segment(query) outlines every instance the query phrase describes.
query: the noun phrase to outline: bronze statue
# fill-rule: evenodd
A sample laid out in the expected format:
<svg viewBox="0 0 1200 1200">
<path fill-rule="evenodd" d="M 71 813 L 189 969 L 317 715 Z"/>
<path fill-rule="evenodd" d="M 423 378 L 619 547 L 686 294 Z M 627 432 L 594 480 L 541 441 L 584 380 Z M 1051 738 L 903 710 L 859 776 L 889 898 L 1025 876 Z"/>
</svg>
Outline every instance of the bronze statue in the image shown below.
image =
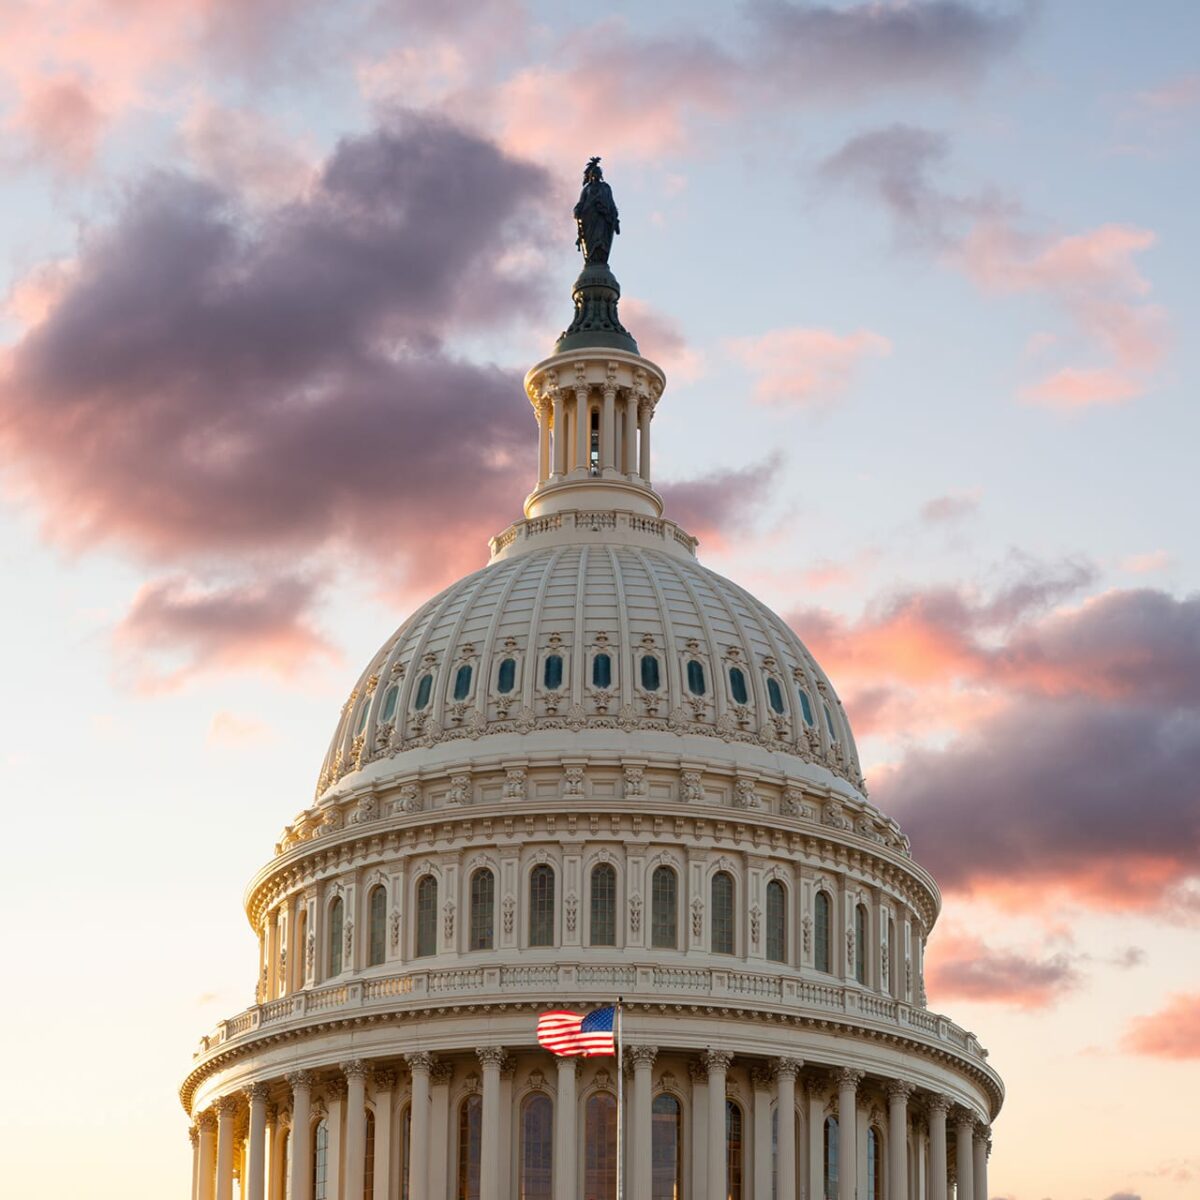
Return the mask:
<svg viewBox="0 0 1200 1200">
<path fill-rule="evenodd" d="M 574 209 L 578 232 L 576 244 L 583 252 L 587 264 L 607 264 L 614 234 L 620 233 L 618 213 L 610 187 L 603 179 L 599 155 L 590 159 L 584 171 L 584 180 L 580 198 Z"/>
</svg>

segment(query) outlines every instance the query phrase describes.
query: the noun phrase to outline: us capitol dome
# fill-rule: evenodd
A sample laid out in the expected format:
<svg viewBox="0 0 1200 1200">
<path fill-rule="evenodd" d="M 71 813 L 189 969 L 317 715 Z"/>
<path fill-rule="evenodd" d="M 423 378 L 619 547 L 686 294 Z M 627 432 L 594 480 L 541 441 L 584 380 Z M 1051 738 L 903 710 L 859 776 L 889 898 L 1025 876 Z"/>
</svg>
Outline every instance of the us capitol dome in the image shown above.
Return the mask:
<svg viewBox="0 0 1200 1200">
<path fill-rule="evenodd" d="M 614 1200 L 617 1066 L 614 1057 L 556 1058 L 536 1042 L 538 1013 L 624 1003 L 624 1197 L 637 1200 L 986 1200 L 990 1124 L 1003 1102 L 1003 1084 L 974 1035 L 926 1008 L 922 955 L 941 903 L 934 879 L 913 860 L 902 829 L 869 801 L 848 719 L 832 683 L 787 624 L 752 595 L 699 563 L 696 539 L 666 517 L 651 478 L 651 424 L 667 382 L 618 319 L 619 287 L 607 264 L 617 209 L 594 161 L 576 211 L 585 258 L 571 326 L 524 380 L 537 423 L 536 481 L 521 518 L 491 538 L 489 564 L 422 605 L 372 657 L 343 706 L 310 804 L 290 823 L 244 897 L 260 950 L 255 1003 L 203 1038 L 179 1094 L 192 1122 L 193 1200 L 531 1200 Z"/>
</svg>

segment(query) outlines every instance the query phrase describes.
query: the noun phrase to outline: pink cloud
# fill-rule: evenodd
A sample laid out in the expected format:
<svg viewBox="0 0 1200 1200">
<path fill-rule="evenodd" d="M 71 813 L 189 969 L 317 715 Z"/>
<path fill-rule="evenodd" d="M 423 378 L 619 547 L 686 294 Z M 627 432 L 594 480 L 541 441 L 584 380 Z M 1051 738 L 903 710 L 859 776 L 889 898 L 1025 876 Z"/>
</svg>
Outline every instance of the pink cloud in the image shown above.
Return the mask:
<svg viewBox="0 0 1200 1200">
<path fill-rule="evenodd" d="M 1137 93 L 1135 99 L 1142 107 L 1162 112 L 1174 112 L 1187 109 L 1200 103 L 1200 72 L 1194 72 Z"/>
<path fill-rule="evenodd" d="M 20 105 L 10 120 L 10 128 L 26 139 L 30 155 L 54 162 L 71 173 L 81 174 L 91 166 L 106 122 L 106 116 L 95 94 L 81 79 L 67 75 L 45 77 L 31 82 Z"/>
<path fill-rule="evenodd" d="M 226 710 L 222 710 L 213 715 L 206 740 L 209 745 L 234 748 L 257 745 L 269 740 L 270 734 L 269 726 L 256 718 L 240 716 Z"/>
<path fill-rule="evenodd" d="M 927 983 L 932 1003 L 937 1004 L 947 999 L 999 1004 L 1025 1011 L 1047 1009 L 1079 986 L 1081 977 L 1075 957 L 1064 951 L 1047 954 L 992 947 L 976 936 L 964 930 L 943 930 L 939 928 L 929 947 L 927 963 Z"/>
<path fill-rule="evenodd" d="M 967 492 L 955 492 L 935 497 L 923 504 L 920 510 L 920 519 L 931 524 L 943 524 L 957 522 L 975 513 L 978 509 L 980 501 L 980 494 L 978 490 Z"/>
<path fill-rule="evenodd" d="M 886 338 L 869 330 L 840 335 L 827 330 L 804 328 L 773 330 L 763 335 L 730 339 L 725 342 L 726 351 L 757 377 L 753 392 L 754 399 L 763 404 L 790 407 L 812 408 L 829 404 L 847 390 L 858 367 L 864 358 L 891 354 L 891 342 Z"/>
<path fill-rule="evenodd" d="M 1163 1007 L 1154 1013 L 1133 1018 L 1126 1029 L 1122 1042 L 1123 1048 L 1134 1054 L 1177 1061 L 1200 1059 L 1200 993 L 1180 993 L 1171 997 Z"/>
<path fill-rule="evenodd" d="M 1114 370 L 1102 368 L 1086 369 L 1067 367 L 1054 372 L 1037 382 L 1021 389 L 1020 396 L 1025 402 L 1066 411 L 1103 405 L 1119 404 L 1140 396 L 1144 390 L 1142 382 Z"/>
<path fill-rule="evenodd" d="M 1153 551 L 1133 555 L 1126 558 L 1120 563 L 1121 569 L 1136 574 L 1153 573 L 1164 569 L 1170 565 L 1171 559 L 1169 554 L 1163 548 Z"/>
<path fill-rule="evenodd" d="M 620 308 L 622 321 L 638 342 L 641 353 L 662 367 L 675 381 L 690 382 L 702 376 L 705 369 L 704 354 L 689 344 L 677 322 L 636 297 L 621 297 Z"/>
</svg>

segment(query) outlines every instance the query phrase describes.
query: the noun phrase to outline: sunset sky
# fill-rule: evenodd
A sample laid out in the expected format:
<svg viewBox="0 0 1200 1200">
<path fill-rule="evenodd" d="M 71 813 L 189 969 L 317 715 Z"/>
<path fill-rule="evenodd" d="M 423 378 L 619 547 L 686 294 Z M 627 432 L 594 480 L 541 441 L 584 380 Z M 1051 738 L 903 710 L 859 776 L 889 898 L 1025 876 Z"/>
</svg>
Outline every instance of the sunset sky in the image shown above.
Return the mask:
<svg viewBox="0 0 1200 1200">
<path fill-rule="evenodd" d="M 185 1195 L 192 1159 L 176 1091 L 200 1034 L 253 1001 L 257 948 L 239 899 L 286 823 L 308 803 L 340 706 L 366 660 L 419 601 L 486 560 L 486 539 L 516 517 L 535 472 L 536 430 L 520 379 L 567 325 L 577 256 L 571 212 L 586 158 L 599 153 L 622 213 L 613 259 L 626 325 L 669 377 L 654 429 L 656 475 L 671 516 L 701 538 L 701 558 L 786 615 L 845 697 L 875 803 L 899 819 L 945 896 L 930 948 L 929 1004 L 979 1035 L 1009 1087 L 989 1171 L 994 1196 L 1022 1200 L 1184 1200 L 1200 1193 L 1200 598 L 1197 232 L 1200 186 L 1200 8 L 1193 0 L 814 3 L 792 0 L 584 4 L 566 0 L 0 0 L 0 562 L 5 600 L 0 781 L 5 811 L 5 1065 L 0 1117 L 8 1196 L 156 1200 Z"/>
</svg>

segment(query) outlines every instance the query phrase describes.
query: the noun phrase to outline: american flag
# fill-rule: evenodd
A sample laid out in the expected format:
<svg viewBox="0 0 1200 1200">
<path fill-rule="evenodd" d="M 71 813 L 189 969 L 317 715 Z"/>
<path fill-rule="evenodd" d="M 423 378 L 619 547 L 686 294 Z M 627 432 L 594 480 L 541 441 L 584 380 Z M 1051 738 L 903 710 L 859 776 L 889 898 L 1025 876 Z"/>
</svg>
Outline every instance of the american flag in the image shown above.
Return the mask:
<svg viewBox="0 0 1200 1200">
<path fill-rule="evenodd" d="M 538 1017 L 537 1033 L 538 1043 L 558 1056 L 580 1055 L 585 1056 L 615 1055 L 614 1030 L 615 1008 L 610 1006 L 592 1011 L 586 1015 L 559 1010 L 543 1013 Z"/>
</svg>

